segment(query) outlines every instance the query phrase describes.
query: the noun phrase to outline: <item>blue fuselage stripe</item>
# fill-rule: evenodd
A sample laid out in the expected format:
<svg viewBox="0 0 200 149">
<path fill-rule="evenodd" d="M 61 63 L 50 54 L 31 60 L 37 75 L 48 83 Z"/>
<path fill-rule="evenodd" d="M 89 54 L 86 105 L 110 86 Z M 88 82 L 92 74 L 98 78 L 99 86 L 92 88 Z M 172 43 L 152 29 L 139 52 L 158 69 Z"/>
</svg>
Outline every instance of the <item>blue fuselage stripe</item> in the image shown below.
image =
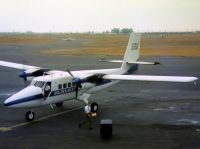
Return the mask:
<svg viewBox="0 0 200 149">
<path fill-rule="evenodd" d="M 44 94 L 41 94 L 32 96 L 29 97 L 23 98 L 10 102 L 4 104 L 5 106 L 9 106 L 23 103 L 31 101 L 38 100 L 44 98 L 43 95 Z M 69 88 L 58 90 L 51 92 L 50 97 L 61 95 L 73 92 L 75 92 L 75 87 L 71 87 L 73 88 Z"/>
<path fill-rule="evenodd" d="M 23 98 L 16 100 L 15 100 L 11 102 L 9 102 L 4 104 L 5 106 L 9 106 L 18 104 L 27 102 L 37 100 L 43 98 L 43 95 L 41 94 L 32 96 L 24 98 Z"/>
</svg>

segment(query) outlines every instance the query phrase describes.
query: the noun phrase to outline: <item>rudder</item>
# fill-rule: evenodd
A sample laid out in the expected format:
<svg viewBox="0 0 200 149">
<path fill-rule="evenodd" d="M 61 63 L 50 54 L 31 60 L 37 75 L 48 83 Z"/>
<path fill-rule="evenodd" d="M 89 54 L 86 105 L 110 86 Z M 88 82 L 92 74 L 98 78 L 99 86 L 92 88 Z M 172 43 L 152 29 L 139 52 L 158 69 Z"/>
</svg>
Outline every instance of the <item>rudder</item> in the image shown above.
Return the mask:
<svg viewBox="0 0 200 149">
<path fill-rule="evenodd" d="M 141 35 L 138 33 L 133 33 L 135 32 L 131 33 L 128 44 L 126 50 L 123 61 L 121 68 L 124 71 L 128 71 L 126 70 L 130 69 L 131 65 L 127 63 L 130 62 L 134 62 L 138 60 L 140 55 L 140 43 Z"/>
</svg>

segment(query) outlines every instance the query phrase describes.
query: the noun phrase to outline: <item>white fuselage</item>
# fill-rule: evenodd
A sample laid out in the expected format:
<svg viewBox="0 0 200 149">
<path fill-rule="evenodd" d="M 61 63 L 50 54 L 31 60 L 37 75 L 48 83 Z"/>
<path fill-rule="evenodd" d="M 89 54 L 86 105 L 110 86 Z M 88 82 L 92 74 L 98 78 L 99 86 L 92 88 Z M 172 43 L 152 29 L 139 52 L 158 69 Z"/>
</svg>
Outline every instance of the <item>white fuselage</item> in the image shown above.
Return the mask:
<svg viewBox="0 0 200 149">
<path fill-rule="evenodd" d="M 23 108 L 27 108 L 43 106 L 61 102 L 69 100 L 76 99 L 75 86 L 73 82 L 73 78 L 66 72 L 67 73 L 59 73 L 59 75 L 58 76 L 56 71 L 54 71 L 51 75 L 47 75 L 34 78 L 29 86 L 27 87 L 5 100 L 4 105 L 8 107 Z M 82 84 L 81 87 L 78 92 L 78 96 L 82 95 L 83 93 L 92 94 L 98 91 L 108 87 L 118 82 L 118 81 L 105 80 L 99 84 L 89 83 L 87 82 Z M 72 72 L 74 76 L 84 77 L 99 73 L 104 74 L 118 74 L 123 73 L 121 69 L 117 69 L 108 69 L 90 70 L 74 71 Z M 50 91 L 46 92 L 45 93 L 45 88 L 47 84 L 50 86 Z"/>
</svg>

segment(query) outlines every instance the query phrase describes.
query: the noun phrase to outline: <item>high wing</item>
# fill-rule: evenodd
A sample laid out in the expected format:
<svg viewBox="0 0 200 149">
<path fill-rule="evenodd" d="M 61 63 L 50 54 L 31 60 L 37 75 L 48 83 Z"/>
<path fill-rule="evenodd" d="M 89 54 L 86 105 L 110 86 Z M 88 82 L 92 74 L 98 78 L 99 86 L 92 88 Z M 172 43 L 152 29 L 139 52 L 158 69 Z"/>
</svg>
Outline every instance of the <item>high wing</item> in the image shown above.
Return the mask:
<svg viewBox="0 0 200 149">
<path fill-rule="evenodd" d="M 0 61 L 0 65 L 3 66 L 17 69 L 25 70 L 36 69 L 40 69 L 40 67 L 33 66 L 20 64 L 16 63 L 8 62 L 4 61 Z"/>
<path fill-rule="evenodd" d="M 105 75 L 101 78 L 111 80 L 122 80 L 131 81 L 129 80 L 134 81 L 154 81 L 171 82 L 193 82 L 197 80 L 199 78 L 194 77 L 178 76 L 161 76 L 145 75 Z"/>
<path fill-rule="evenodd" d="M 35 77 L 41 76 L 50 71 L 50 69 L 42 68 L 40 67 L 27 65 L 16 63 L 4 61 L 0 61 L 0 66 L 8 67 L 18 69 L 23 70 L 20 74 L 19 72 L 19 77 L 23 78 L 26 82 L 27 80 L 30 81 Z"/>
</svg>

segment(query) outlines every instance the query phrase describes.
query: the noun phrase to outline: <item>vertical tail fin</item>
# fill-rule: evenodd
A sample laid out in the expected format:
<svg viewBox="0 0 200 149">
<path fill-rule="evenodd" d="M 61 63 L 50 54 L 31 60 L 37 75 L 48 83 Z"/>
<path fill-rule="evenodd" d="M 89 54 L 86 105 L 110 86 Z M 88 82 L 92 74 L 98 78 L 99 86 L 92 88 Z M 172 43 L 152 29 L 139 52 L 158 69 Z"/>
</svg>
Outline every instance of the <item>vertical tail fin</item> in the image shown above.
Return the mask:
<svg viewBox="0 0 200 149">
<path fill-rule="evenodd" d="M 126 71 L 130 69 L 132 65 L 128 64 L 128 62 L 134 62 L 138 60 L 139 59 L 140 51 L 140 41 L 141 37 L 139 33 L 133 33 L 135 32 L 131 33 L 128 44 L 126 50 L 122 65 L 121 66 L 122 71 Z"/>
</svg>

